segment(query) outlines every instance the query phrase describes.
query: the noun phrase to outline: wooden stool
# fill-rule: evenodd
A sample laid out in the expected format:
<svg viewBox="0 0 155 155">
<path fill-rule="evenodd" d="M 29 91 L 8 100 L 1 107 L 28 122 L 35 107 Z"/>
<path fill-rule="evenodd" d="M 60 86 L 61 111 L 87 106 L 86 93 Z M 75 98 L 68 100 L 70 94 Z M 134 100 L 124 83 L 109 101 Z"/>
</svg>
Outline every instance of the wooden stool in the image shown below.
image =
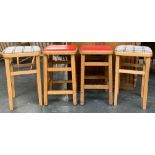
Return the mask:
<svg viewBox="0 0 155 155">
<path fill-rule="evenodd" d="M 39 103 L 41 107 L 42 105 L 42 91 L 41 84 L 40 67 L 40 56 L 41 52 L 40 47 L 36 46 L 11 46 L 13 47 L 8 47 L 3 50 L 2 54 L 5 61 L 6 74 L 7 80 L 8 95 L 9 99 L 9 104 L 10 110 L 13 110 L 14 105 L 13 102 L 13 98 L 15 98 L 15 91 L 14 80 L 14 76 L 20 75 L 35 74 L 37 75 L 37 85 L 38 89 Z M 36 65 L 36 69 L 30 69 L 31 66 L 35 64 L 30 63 L 28 64 L 13 64 L 13 58 L 19 58 L 22 57 L 35 57 L 36 59 Z M 29 67 L 29 70 L 15 71 L 14 72 L 14 67 Z"/>
<path fill-rule="evenodd" d="M 48 95 L 68 94 L 72 94 L 73 96 L 73 104 L 76 105 L 77 103 L 77 89 L 76 72 L 76 68 L 75 55 L 77 52 L 77 47 L 74 45 L 52 45 L 45 47 L 43 51 L 44 73 L 44 105 L 48 105 Z M 72 76 L 72 80 L 53 80 L 51 76 L 50 82 L 53 84 L 56 83 L 72 83 L 72 90 L 49 90 L 48 86 L 49 82 L 49 77 L 48 73 L 51 72 L 68 72 L 71 71 Z M 71 61 L 53 61 L 53 56 L 60 56 L 62 55 L 69 56 L 71 57 Z M 53 67 L 53 64 L 69 64 L 72 66 L 70 67 L 62 67 L 64 68 Z M 48 61 L 50 56 L 52 56 L 52 60 Z"/>
<path fill-rule="evenodd" d="M 113 78 L 112 73 L 113 75 L 112 68 L 112 60 L 113 50 L 111 46 L 93 45 L 95 46 L 82 46 L 80 47 L 81 61 L 81 84 L 80 101 L 81 105 L 84 105 L 84 90 L 87 89 L 104 89 L 109 90 L 109 104 L 113 104 L 113 89 L 112 85 L 113 81 Z M 102 67 L 107 66 L 108 68 L 108 84 L 106 85 L 95 85 L 85 84 L 85 80 L 88 79 L 104 79 L 104 76 L 86 76 L 85 73 L 85 67 L 87 67 L 88 66 L 97 66 L 95 67 L 102 66 Z M 86 62 L 85 57 L 86 59 L 86 55 L 103 55 L 108 56 L 108 61 L 106 62 Z"/>
<path fill-rule="evenodd" d="M 143 99 L 143 110 L 146 110 L 147 103 L 148 89 L 149 72 L 151 59 L 152 55 L 152 50 L 148 47 L 144 46 L 126 45 L 119 45 L 121 46 L 117 46 L 115 50 L 116 59 L 115 72 L 115 87 L 114 102 L 114 106 L 117 106 L 117 100 L 119 92 L 120 74 L 120 73 L 131 74 L 138 75 L 142 75 L 142 81 L 141 92 L 141 96 Z M 145 62 L 142 67 L 143 67 L 143 71 L 135 70 L 121 69 L 120 61 L 120 57 L 123 57 L 121 56 L 130 57 L 143 57 Z"/>
</svg>

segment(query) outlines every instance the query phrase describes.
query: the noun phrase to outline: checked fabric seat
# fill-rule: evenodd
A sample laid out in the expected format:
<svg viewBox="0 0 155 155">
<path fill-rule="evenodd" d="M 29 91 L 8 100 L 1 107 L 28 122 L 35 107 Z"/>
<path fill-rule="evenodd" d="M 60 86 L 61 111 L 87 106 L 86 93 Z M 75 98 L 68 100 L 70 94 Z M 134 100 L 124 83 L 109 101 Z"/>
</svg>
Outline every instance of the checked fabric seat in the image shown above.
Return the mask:
<svg viewBox="0 0 155 155">
<path fill-rule="evenodd" d="M 120 79 L 120 74 L 129 74 L 138 75 L 142 75 L 141 93 L 142 102 L 142 106 L 143 110 L 146 110 L 147 103 L 148 89 L 149 73 L 151 60 L 152 54 L 153 56 L 151 48 L 146 46 L 126 45 L 120 45 L 115 48 L 116 61 L 115 68 L 115 87 L 114 102 L 114 106 L 117 106 L 117 100 L 119 92 L 119 83 L 121 82 Z M 134 66 L 133 69 L 122 69 L 121 57 L 135 57 L 139 58 L 140 57 L 144 59 L 144 62 L 142 66 L 142 70 L 135 70 Z M 129 63 L 128 66 L 130 65 Z M 120 64 L 121 62 L 121 66 Z"/>
</svg>

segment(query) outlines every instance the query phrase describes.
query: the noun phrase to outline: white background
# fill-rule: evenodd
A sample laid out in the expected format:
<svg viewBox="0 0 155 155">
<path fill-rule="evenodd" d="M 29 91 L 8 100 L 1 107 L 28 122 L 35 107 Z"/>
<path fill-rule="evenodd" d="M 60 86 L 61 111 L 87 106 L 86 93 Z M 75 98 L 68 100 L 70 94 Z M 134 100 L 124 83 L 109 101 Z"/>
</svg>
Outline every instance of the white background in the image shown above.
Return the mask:
<svg viewBox="0 0 155 155">
<path fill-rule="evenodd" d="M 145 1 L 139 0 L 58 0 L 5 0 L 0 2 L 0 41 L 43 41 L 56 41 L 64 42 L 69 41 L 88 41 L 95 42 L 99 41 L 103 42 L 136 41 L 140 42 L 144 41 L 153 42 L 155 41 L 155 9 L 154 0 L 149 0 Z M 0 114 L 0 155 L 15 155 L 42 155 L 40 154 L 49 155 L 83 155 L 110 155 L 114 154 L 119 155 L 147 154 L 148 155 L 155 154 L 154 144 L 155 138 L 155 114 L 143 114 Z"/>
<path fill-rule="evenodd" d="M 0 41 L 117 41 L 154 41 L 155 31 L 155 24 L 154 19 L 155 9 L 154 0 L 37 0 L 39 1 L 33 0 L 1 0 L 0 15 Z"/>
</svg>

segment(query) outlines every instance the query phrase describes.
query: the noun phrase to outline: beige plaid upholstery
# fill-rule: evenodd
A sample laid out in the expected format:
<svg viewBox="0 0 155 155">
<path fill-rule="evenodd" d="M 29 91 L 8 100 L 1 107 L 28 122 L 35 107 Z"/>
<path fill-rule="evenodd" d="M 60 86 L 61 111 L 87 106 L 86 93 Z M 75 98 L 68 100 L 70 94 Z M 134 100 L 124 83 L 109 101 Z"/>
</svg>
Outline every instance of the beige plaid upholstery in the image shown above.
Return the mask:
<svg viewBox="0 0 155 155">
<path fill-rule="evenodd" d="M 11 46 L 13 47 L 8 47 L 4 49 L 2 53 L 6 54 L 10 54 L 25 53 L 30 53 L 37 52 L 41 52 L 41 50 L 39 46 Z"/>
<path fill-rule="evenodd" d="M 121 46 L 117 46 L 115 49 L 115 52 L 116 54 L 121 52 L 122 54 L 122 52 L 127 53 L 143 53 L 143 54 L 147 53 L 152 54 L 152 51 L 150 47 L 144 46 L 129 45 L 119 45 Z"/>
</svg>

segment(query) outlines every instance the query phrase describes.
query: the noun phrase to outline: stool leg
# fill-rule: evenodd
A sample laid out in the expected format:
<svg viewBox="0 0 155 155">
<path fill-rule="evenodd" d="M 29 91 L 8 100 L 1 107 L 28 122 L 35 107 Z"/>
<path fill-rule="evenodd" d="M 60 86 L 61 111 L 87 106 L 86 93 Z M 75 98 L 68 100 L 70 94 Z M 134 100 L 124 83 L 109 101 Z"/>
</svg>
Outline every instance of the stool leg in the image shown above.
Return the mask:
<svg viewBox="0 0 155 155">
<path fill-rule="evenodd" d="M 143 99 L 144 91 L 144 85 L 145 75 L 142 75 L 142 79 L 141 88 L 141 96 Z M 145 58 L 144 58 L 143 70 L 145 73 Z"/>
<path fill-rule="evenodd" d="M 8 92 L 9 102 L 9 106 L 11 112 L 13 109 L 13 94 L 12 90 L 11 77 L 10 61 L 10 60 L 11 59 L 5 59 L 6 74 L 7 80 L 7 86 Z"/>
<path fill-rule="evenodd" d="M 109 104 L 113 104 L 113 78 L 112 73 L 113 75 L 112 68 L 112 55 L 110 55 L 108 56 L 109 62 Z"/>
<path fill-rule="evenodd" d="M 143 96 L 144 94 L 143 99 L 143 110 L 146 110 L 147 102 L 148 91 L 148 87 L 149 73 L 150 68 L 151 58 L 146 58 L 146 62 L 145 71 L 145 75 L 144 88 L 144 92 Z"/>
<path fill-rule="evenodd" d="M 30 68 L 32 70 L 35 59 L 35 57 L 33 57 L 32 60 L 31 64 L 32 64 Z"/>
<path fill-rule="evenodd" d="M 48 76 L 47 67 L 47 57 L 45 54 L 43 57 L 44 71 L 44 105 L 48 105 L 48 101 L 47 97 L 48 93 L 47 95 L 48 91 L 48 80 L 47 82 L 48 79 L 47 74 Z"/>
<path fill-rule="evenodd" d="M 20 63 L 19 57 L 16 58 L 17 63 L 18 67 Z"/>
<path fill-rule="evenodd" d="M 65 76 L 65 80 L 69 80 L 69 77 L 72 77 L 68 74 L 71 72 L 66 71 L 65 74 L 66 78 Z M 66 104 L 69 100 L 69 95 L 67 93 L 64 99 L 66 102 Z M 68 83 L 67 82 L 65 85 L 65 86 L 68 90 L 70 85 Z M 69 60 L 69 56 L 70 55 L 66 56 L 66 60 L 64 60 L 68 62 Z M 65 67 L 70 67 L 70 64 L 66 64 Z"/>
<path fill-rule="evenodd" d="M 120 57 L 118 56 L 116 56 L 116 60 L 115 73 L 115 87 L 114 100 L 114 106 L 117 106 L 118 90 L 119 90 L 119 65 Z"/>
<path fill-rule="evenodd" d="M 139 76 L 135 75 L 134 76 L 134 88 L 136 88 L 137 82 L 137 77 Z M 139 57 L 136 57 L 135 60 L 135 64 L 138 64 L 139 62 Z M 135 70 L 138 70 L 138 67 L 135 67 Z"/>
<path fill-rule="evenodd" d="M 49 78 L 48 89 L 52 89 L 52 82 L 53 76 L 53 72 L 50 72 L 49 74 Z M 53 56 L 51 56 L 50 58 L 49 56 L 49 60 L 48 63 L 51 68 L 53 67 Z"/>
<path fill-rule="evenodd" d="M 42 92 L 41 79 L 40 66 L 40 56 L 37 56 L 36 59 L 36 63 L 37 77 L 37 85 L 38 89 L 37 87 L 38 91 L 39 103 L 40 106 L 42 106 Z"/>
<path fill-rule="evenodd" d="M 15 87 L 14 80 L 14 76 L 11 76 L 12 87 L 13 97 L 14 99 L 15 97 Z M 12 62 L 12 60 L 10 60 L 10 69 L 12 73 L 13 71 L 13 65 L 11 64 Z"/>
<path fill-rule="evenodd" d="M 84 105 L 84 83 L 85 69 L 85 63 L 84 65 L 85 61 L 85 55 L 81 55 L 81 85 L 80 98 L 80 104 L 83 105 Z"/>
<path fill-rule="evenodd" d="M 72 82 L 73 96 L 73 104 L 76 105 L 77 103 L 77 85 L 76 76 L 76 72 L 75 59 L 75 55 L 71 55 L 71 61 L 72 75 Z"/>
<path fill-rule="evenodd" d="M 119 90 L 120 84 L 120 72 L 118 75 L 118 90 L 117 97 L 119 95 L 119 91 L 121 90 Z"/>
</svg>

